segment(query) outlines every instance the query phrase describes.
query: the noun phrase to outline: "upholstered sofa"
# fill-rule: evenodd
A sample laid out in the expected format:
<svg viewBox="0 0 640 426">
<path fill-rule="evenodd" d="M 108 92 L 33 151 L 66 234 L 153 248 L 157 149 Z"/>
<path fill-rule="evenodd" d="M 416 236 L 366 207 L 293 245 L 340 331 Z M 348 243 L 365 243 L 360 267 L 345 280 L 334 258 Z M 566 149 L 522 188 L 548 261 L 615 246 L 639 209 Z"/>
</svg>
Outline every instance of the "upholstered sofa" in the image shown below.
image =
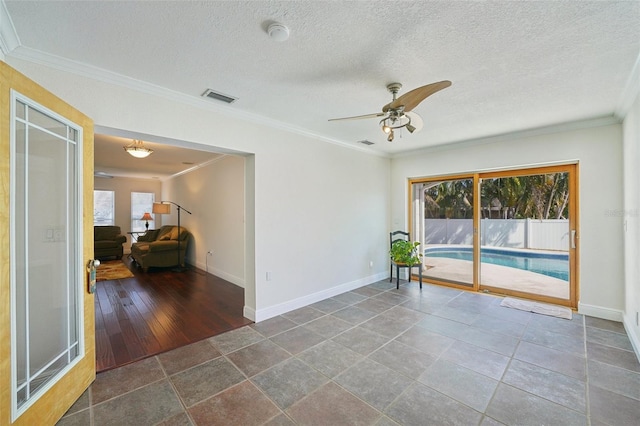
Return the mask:
<svg viewBox="0 0 640 426">
<path fill-rule="evenodd" d="M 122 258 L 123 254 L 123 243 L 126 242 L 126 236 L 121 234 L 121 228 L 118 226 L 94 226 L 94 258 L 99 259 L 114 256 L 117 258 Z"/>
<path fill-rule="evenodd" d="M 137 242 L 133 243 L 131 247 L 131 255 L 137 264 L 146 272 L 151 267 L 163 267 L 180 266 L 184 265 L 184 259 L 189 242 L 191 238 L 191 234 L 188 230 L 181 226 L 181 233 L 178 235 L 178 226 L 166 225 L 158 229 L 148 231 L 143 235 L 138 238 Z M 180 238 L 180 251 L 178 259 L 178 237 Z"/>
</svg>

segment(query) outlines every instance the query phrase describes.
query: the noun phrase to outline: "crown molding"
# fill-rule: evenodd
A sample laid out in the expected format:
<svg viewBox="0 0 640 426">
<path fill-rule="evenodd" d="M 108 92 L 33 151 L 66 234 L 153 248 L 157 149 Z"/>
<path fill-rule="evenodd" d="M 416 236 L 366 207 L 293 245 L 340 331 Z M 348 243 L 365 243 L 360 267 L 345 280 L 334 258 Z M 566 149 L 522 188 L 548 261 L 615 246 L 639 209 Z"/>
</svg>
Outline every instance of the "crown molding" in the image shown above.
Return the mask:
<svg viewBox="0 0 640 426">
<path fill-rule="evenodd" d="M 6 7 L 4 0 L 0 0 L 0 51 L 2 54 L 2 59 L 10 53 L 20 46 L 20 41 L 11 18 Z"/>
<path fill-rule="evenodd" d="M 201 109 L 211 111 L 225 116 L 307 137 L 365 153 L 371 155 L 388 158 L 389 154 L 372 150 L 339 140 L 315 133 L 305 129 L 259 115 L 238 110 L 231 106 L 217 105 L 208 100 L 185 94 L 143 81 L 135 79 L 100 68 L 22 46 L 11 52 L 11 57 L 44 66 L 90 79 L 127 88 L 132 90 L 188 105 Z"/>
<path fill-rule="evenodd" d="M 631 72 L 619 101 L 613 114 L 621 120 L 623 120 L 629 112 L 636 99 L 640 96 L 640 53 Z"/>
</svg>

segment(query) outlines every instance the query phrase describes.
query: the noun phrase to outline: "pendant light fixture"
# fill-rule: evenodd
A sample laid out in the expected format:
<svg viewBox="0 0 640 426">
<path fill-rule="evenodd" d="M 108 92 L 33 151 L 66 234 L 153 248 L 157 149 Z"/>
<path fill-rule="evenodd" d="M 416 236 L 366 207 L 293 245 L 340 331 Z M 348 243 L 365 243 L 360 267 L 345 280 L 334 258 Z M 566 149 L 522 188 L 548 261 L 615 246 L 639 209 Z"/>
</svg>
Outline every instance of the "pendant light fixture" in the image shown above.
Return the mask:
<svg viewBox="0 0 640 426">
<path fill-rule="evenodd" d="M 134 157 L 139 158 L 144 158 L 150 155 L 153 151 L 152 149 L 144 147 L 142 140 L 133 140 L 131 144 L 123 147 L 125 151 Z"/>
</svg>

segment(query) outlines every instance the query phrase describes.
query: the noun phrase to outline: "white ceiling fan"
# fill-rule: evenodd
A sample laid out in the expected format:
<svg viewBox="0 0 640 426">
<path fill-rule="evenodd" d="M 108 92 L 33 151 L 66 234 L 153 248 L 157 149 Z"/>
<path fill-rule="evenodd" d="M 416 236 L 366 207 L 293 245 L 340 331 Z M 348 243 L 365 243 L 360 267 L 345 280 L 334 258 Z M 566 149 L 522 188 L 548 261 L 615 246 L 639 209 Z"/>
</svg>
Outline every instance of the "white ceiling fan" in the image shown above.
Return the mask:
<svg viewBox="0 0 640 426">
<path fill-rule="evenodd" d="M 394 138 L 394 130 L 402 128 L 406 128 L 412 134 L 417 128 L 411 124 L 411 117 L 408 113 L 410 112 L 425 99 L 429 96 L 452 85 L 451 81 L 445 80 L 416 88 L 396 98 L 397 94 L 403 85 L 399 83 L 392 83 L 387 85 L 387 90 L 392 93 L 393 97 L 392 101 L 382 107 L 382 112 L 357 116 L 329 119 L 329 121 L 350 120 L 383 117 L 379 123 L 384 133 L 388 135 L 387 139 L 390 143 Z"/>
</svg>

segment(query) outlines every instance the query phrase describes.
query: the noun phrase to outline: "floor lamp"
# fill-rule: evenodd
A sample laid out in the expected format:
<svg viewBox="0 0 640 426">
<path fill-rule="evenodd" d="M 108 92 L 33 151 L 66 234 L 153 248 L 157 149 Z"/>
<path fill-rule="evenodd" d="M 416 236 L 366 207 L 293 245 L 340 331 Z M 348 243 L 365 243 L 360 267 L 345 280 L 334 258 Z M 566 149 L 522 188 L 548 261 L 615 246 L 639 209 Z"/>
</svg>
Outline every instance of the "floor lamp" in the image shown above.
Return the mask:
<svg viewBox="0 0 640 426">
<path fill-rule="evenodd" d="M 154 202 L 152 210 L 154 214 L 170 214 L 170 204 L 174 204 L 177 208 L 178 218 L 178 234 L 177 238 L 178 250 L 178 267 L 174 270 L 177 272 L 184 272 L 184 266 L 180 258 L 181 234 L 181 229 L 180 220 L 181 210 L 185 211 L 186 213 L 191 214 L 191 212 L 185 209 L 181 206 L 174 202 L 170 201 L 162 201 L 160 202 Z"/>
</svg>

